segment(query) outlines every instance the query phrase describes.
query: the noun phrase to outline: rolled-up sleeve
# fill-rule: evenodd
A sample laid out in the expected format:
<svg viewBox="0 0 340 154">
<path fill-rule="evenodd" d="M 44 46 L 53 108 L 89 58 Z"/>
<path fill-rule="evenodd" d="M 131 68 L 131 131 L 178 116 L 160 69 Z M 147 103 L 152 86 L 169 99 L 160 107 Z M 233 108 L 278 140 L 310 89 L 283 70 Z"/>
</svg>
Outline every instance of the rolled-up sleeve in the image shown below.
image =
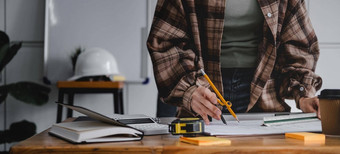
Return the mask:
<svg viewBox="0 0 340 154">
<path fill-rule="evenodd" d="M 299 109 L 299 99 L 302 97 L 311 97 L 315 96 L 316 91 L 320 89 L 322 84 L 322 80 L 320 76 L 315 73 L 316 66 L 319 55 L 319 50 L 318 41 L 307 12 L 304 1 L 298 1 L 294 4 L 289 4 L 293 6 L 288 6 L 286 14 L 284 18 L 284 23 L 282 27 L 282 33 L 280 38 L 282 43 L 279 45 L 278 50 L 277 68 L 275 69 L 279 71 L 279 82 L 281 82 L 279 89 L 279 94 L 284 98 L 291 98 L 295 100 Z"/>
<path fill-rule="evenodd" d="M 160 97 L 164 102 L 185 108 L 189 111 L 191 111 L 191 107 L 190 103 L 192 94 L 197 87 L 197 74 L 200 73 L 195 65 L 195 58 L 198 58 L 193 49 L 193 41 L 189 38 L 187 21 L 181 0 L 159 0 L 157 4 L 152 26 L 150 32 L 147 43 L 148 50 L 153 64 L 153 69 L 156 82 Z M 200 65 L 203 65 L 200 59 Z"/>
</svg>

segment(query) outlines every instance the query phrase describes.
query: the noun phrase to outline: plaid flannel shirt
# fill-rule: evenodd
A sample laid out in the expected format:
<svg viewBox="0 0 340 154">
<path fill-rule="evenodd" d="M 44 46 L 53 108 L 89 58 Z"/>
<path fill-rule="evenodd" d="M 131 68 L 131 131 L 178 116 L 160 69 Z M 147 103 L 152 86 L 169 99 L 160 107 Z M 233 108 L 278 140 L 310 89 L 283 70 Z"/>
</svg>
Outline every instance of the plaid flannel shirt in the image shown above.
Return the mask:
<svg viewBox="0 0 340 154">
<path fill-rule="evenodd" d="M 208 83 L 201 75 L 200 68 L 203 68 L 219 91 L 223 94 L 220 60 L 221 44 L 224 20 L 225 0 L 159 0 L 157 4 L 151 29 L 147 42 L 147 46 L 153 63 L 154 74 L 156 81 L 160 97 L 164 102 L 178 106 L 178 116 L 182 117 L 187 116 L 196 116 L 190 105 L 191 101 L 191 95 L 199 85 L 209 87 Z M 319 48 L 317 39 L 306 9 L 304 0 L 258 0 L 265 19 L 263 26 L 263 37 L 258 48 L 258 64 L 251 85 L 250 103 L 247 112 L 255 106 L 265 112 L 290 111 L 290 107 L 284 102 L 284 99 L 295 99 L 298 108 L 298 102 L 300 97 L 313 97 L 317 90 L 321 88 L 322 82 L 321 78 L 314 73 L 319 55 Z"/>
</svg>

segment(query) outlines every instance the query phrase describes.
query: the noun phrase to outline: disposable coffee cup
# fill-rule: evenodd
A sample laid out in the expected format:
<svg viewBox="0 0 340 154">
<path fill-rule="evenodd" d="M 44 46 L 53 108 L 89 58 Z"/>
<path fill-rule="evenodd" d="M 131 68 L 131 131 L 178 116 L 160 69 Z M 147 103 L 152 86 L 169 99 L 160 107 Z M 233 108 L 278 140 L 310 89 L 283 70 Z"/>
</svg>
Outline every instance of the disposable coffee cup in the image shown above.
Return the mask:
<svg viewBox="0 0 340 154">
<path fill-rule="evenodd" d="M 319 100 L 321 117 L 322 128 L 322 132 L 325 134 L 330 135 L 340 135 L 340 89 L 326 89 L 321 91 L 320 95 L 318 96 Z"/>
</svg>

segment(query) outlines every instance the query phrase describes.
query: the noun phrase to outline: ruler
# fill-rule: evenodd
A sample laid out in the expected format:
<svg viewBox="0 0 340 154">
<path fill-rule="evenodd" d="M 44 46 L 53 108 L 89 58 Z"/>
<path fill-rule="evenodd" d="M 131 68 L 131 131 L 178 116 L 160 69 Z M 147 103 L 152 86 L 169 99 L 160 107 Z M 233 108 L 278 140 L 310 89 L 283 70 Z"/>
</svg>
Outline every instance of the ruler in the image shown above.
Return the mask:
<svg viewBox="0 0 340 154">
<path fill-rule="evenodd" d="M 316 113 L 297 113 L 299 114 L 281 115 L 268 117 L 264 117 L 263 120 L 263 125 L 268 126 L 282 125 L 287 124 L 299 123 L 306 122 L 315 121 L 319 120 L 317 117 Z"/>
</svg>

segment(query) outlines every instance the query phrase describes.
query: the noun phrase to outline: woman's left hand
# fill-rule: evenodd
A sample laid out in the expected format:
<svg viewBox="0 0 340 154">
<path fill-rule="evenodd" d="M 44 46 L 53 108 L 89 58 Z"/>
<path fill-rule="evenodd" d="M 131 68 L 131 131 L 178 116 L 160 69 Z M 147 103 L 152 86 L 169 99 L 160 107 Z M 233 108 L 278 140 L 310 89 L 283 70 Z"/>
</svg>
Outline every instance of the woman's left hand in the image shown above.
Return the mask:
<svg viewBox="0 0 340 154">
<path fill-rule="evenodd" d="M 319 99 L 316 97 L 309 98 L 301 97 L 299 101 L 300 108 L 303 112 L 308 113 L 317 113 L 318 118 L 321 119 L 319 104 Z"/>
</svg>

